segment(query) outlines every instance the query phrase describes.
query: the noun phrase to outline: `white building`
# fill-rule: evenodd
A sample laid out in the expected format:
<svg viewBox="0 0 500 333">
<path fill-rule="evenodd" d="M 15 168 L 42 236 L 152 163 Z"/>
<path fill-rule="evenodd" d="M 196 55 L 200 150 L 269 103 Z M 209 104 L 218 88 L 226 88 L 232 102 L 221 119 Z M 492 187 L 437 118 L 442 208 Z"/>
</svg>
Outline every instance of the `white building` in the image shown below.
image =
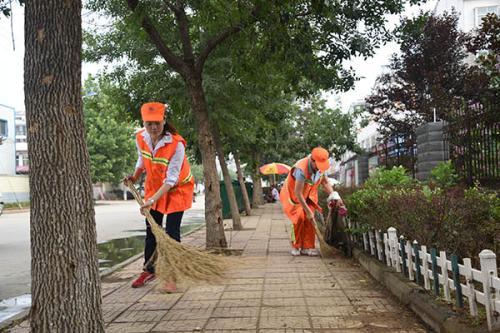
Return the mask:
<svg viewBox="0 0 500 333">
<path fill-rule="evenodd" d="M 16 151 L 16 174 L 27 174 L 29 170 L 28 148 L 27 141 L 26 122 L 25 111 L 16 111 L 15 125 L 16 129 L 15 133 Z"/>
<path fill-rule="evenodd" d="M 16 154 L 15 149 L 16 149 L 15 142 L 15 109 L 6 105 L 0 104 L 0 175 L 15 175 L 15 168 L 16 164 L 15 159 Z"/>
<path fill-rule="evenodd" d="M 458 28 L 465 32 L 469 32 L 479 27 L 483 17 L 489 13 L 495 13 L 500 16 L 500 0 L 439 0 L 436 5 L 434 12 L 439 15 L 445 11 L 451 13 L 453 9 L 459 15 Z"/>
</svg>

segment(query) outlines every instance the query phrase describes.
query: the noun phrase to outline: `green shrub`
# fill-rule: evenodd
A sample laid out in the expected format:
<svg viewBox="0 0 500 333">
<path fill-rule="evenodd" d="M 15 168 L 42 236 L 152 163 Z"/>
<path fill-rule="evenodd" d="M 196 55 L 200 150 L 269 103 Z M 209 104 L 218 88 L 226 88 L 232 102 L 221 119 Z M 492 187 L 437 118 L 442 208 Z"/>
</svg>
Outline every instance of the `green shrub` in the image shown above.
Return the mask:
<svg viewBox="0 0 500 333">
<path fill-rule="evenodd" d="M 402 166 L 396 167 L 396 166 L 391 169 L 377 168 L 373 174 L 365 181 L 364 187 L 377 187 L 400 186 L 404 186 L 412 184 L 415 181 L 407 174 L 407 170 Z"/>
<path fill-rule="evenodd" d="M 480 250 L 489 249 L 497 253 L 500 260 L 500 250 L 497 237 L 500 233 L 500 200 L 496 193 L 487 191 L 476 187 L 469 189 L 464 189 L 460 187 L 432 188 L 415 183 L 389 187 L 362 187 L 345 198 L 351 220 L 356 222 L 360 231 L 373 228 L 385 231 L 391 226 L 397 229 L 399 235 L 404 235 L 407 240 L 417 240 L 420 244 L 425 245 L 456 254 L 463 258 L 468 257 L 476 260 Z"/>
<path fill-rule="evenodd" d="M 458 176 L 456 173 L 451 161 L 446 161 L 448 162 L 443 162 L 439 163 L 436 167 L 431 170 L 430 181 L 434 183 L 438 186 L 444 188 L 450 187 L 456 185 L 458 180 Z"/>
</svg>

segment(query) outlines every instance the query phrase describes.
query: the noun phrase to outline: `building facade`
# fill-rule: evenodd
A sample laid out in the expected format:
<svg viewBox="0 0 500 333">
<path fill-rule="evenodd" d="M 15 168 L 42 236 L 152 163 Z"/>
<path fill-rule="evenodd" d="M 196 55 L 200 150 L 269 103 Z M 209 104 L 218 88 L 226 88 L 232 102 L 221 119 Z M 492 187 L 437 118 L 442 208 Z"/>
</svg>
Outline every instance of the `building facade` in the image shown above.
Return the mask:
<svg viewBox="0 0 500 333">
<path fill-rule="evenodd" d="M 489 13 L 494 13 L 500 16 L 500 0 L 439 0 L 436 5 L 434 11 L 436 14 L 440 14 L 444 12 L 450 12 L 455 11 L 459 16 L 458 26 L 461 31 L 469 32 L 479 27 L 483 17 Z"/>
<path fill-rule="evenodd" d="M 28 145 L 27 144 L 26 119 L 24 111 L 16 111 L 15 124 L 16 132 L 15 130 L 16 153 L 16 174 L 28 174 L 29 170 Z"/>
<path fill-rule="evenodd" d="M 16 163 L 15 158 L 16 154 L 15 137 L 15 109 L 11 107 L 4 105 L 0 104 L 0 175 L 15 175 L 16 169 L 15 171 Z"/>
</svg>

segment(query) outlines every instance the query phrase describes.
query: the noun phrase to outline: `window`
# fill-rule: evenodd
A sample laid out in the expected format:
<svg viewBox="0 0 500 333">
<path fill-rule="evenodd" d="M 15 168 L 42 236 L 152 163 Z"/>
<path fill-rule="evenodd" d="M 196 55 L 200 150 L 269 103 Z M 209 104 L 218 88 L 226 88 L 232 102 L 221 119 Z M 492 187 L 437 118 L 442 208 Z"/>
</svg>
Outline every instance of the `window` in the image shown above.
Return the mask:
<svg viewBox="0 0 500 333">
<path fill-rule="evenodd" d="M 16 125 L 16 135 L 26 135 L 26 126 L 24 125 Z"/>
<path fill-rule="evenodd" d="M 8 130 L 7 121 L 5 120 L 0 119 L 0 137 L 2 137 L 6 138 L 8 135 Z"/>
<path fill-rule="evenodd" d="M 475 8 L 475 23 L 476 27 L 478 27 L 482 24 L 482 20 L 487 14 L 491 13 L 495 14 L 500 15 L 500 6 L 488 6 L 486 7 L 479 7 Z"/>
</svg>

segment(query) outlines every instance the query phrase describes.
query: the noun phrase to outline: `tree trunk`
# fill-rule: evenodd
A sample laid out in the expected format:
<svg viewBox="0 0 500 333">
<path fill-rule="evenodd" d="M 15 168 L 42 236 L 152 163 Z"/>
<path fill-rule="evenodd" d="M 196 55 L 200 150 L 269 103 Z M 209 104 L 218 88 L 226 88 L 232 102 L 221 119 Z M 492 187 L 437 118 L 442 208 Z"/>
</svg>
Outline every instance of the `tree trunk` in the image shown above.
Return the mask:
<svg viewBox="0 0 500 333">
<path fill-rule="evenodd" d="M 188 78 L 187 83 L 191 99 L 192 106 L 198 131 L 198 141 L 202 158 L 204 179 L 205 183 L 205 209 L 206 231 L 206 248 L 227 248 L 227 243 L 224 232 L 224 228 L 222 214 L 222 205 L 220 195 L 219 178 L 217 172 L 215 159 L 216 155 L 213 138 L 211 132 L 210 124 L 206 102 L 202 85 L 202 81 L 201 76 Z"/>
<path fill-rule="evenodd" d="M 259 169 L 260 161 L 260 157 L 258 152 L 254 152 L 253 155 L 253 160 L 255 164 L 252 170 L 253 190 L 253 195 L 252 202 L 255 207 L 256 207 L 265 203 L 263 197 L 263 192 L 261 182 L 261 177 Z"/>
<path fill-rule="evenodd" d="M 30 192 L 31 208 L 30 212 L 32 296 L 30 319 L 31 332 L 104 332 L 104 324 L 101 309 L 100 279 L 98 266 L 95 223 L 88 151 L 86 147 L 81 94 L 81 47 L 82 43 L 81 18 L 81 1 L 32 0 L 26 2 L 25 17 L 25 44 L 24 77 L 30 165 Z"/>
<path fill-rule="evenodd" d="M 253 194 L 252 203 L 256 208 L 260 205 L 264 204 L 263 196 L 263 192 L 261 182 L 261 177 L 259 173 L 258 172 L 254 172 L 252 173 L 253 187 Z"/>
<path fill-rule="evenodd" d="M 247 190 L 245 184 L 244 178 L 242 172 L 240 163 L 239 154 L 238 152 L 233 152 L 234 157 L 237 170 L 238 181 L 239 181 L 241 188 L 245 207 L 245 211 L 247 216 L 251 215 L 251 206 Z"/>
<path fill-rule="evenodd" d="M 213 138 L 223 175 L 226 190 L 230 206 L 230 210 L 232 218 L 233 224 L 233 230 L 241 230 L 243 229 L 239 212 L 239 208 L 237 202 L 235 193 L 231 178 L 225 159 L 222 143 L 220 139 L 220 134 L 218 126 L 215 123 L 212 127 Z"/>
</svg>

